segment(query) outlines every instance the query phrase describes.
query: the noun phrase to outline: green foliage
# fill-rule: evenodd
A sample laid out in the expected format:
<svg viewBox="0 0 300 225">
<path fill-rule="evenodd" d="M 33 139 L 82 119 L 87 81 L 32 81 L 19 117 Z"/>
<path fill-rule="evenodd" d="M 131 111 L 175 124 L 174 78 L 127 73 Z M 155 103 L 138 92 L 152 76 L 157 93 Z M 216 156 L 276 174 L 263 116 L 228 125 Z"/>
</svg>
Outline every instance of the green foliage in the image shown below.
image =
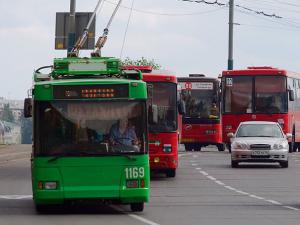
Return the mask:
<svg viewBox="0 0 300 225">
<path fill-rule="evenodd" d="M 14 117 L 11 109 L 10 108 L 9 102 L 8 104 L 4 104 L 3 113 L 1 119 L 2 120 L 8 122 L 14 122 Z"/>
<path fill-rule="evenodd" d="M 143 57 L 140 59 L 135 60 L 131 59 L 129 57 L 125 58 L 122 62 L 122 65 L 126 65 L 139 66 L 153 66 L 151 67 L 155 70 L 161 69 L 161 65 L 155 62 L 154 59 L 152 59 L 150 60 Z"/>
</svg>

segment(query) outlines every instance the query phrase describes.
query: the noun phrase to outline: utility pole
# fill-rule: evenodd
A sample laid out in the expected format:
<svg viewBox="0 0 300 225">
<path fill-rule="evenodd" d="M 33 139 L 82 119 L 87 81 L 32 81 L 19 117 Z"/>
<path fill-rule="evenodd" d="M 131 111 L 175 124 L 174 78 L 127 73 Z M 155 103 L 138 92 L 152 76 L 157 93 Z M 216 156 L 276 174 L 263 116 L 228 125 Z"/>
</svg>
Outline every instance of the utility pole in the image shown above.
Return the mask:
<svg viewBox="0 0 300 225">
<path fill-rule="evenodd" d="M 69 21 L 69 25 L 68 42 L 68 53 L 71 52 L 71 51 L 75 44 L 75 16 L 76 0 L 70 0 L 70 10 Z"/>
<path fill-rule="evenodd" d="M 229 38 L 228 55 L 228 70 L 233 70 L 233 34 L 234 16 L 234 0 L 229 0 Z"/>
</svg>

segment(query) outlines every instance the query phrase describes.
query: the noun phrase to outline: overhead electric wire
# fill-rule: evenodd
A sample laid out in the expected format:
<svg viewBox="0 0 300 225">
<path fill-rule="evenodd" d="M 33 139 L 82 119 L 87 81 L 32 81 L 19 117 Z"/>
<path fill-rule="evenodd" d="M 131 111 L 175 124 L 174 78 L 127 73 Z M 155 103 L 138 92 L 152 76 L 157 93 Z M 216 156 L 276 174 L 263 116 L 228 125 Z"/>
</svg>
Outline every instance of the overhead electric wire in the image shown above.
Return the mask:
<svg viewBox="0 0 300 225">
<path fill-rule="evenodd" d="M 186 13 L 162 13 L 158 12 L 150 11 L 139 9 L 133 8 L 132 11 L 144 14 L 148 14 L 152 15 L 163 16 L 177 17 L 182 16 L 190 16 L 201 15 L 210 13 L 218 11 L 222 9 L 222 8 L 223 7 L 212 10 L 198 12 Z M 107 3 L 115 5 L 117 3 L 112 2 L 108 0 L 105 0 Z M 119 7 L 124 8 L 130 10 L 132 8 L 122 5 Z"/>
<path fill-rule="evenodd" d="M 125 33 L 123 39 L 121 50 L 120 54 L 120 58 L 122 58 L 124 48 L 126 40 L 127 34 L 128 29 L 130 21 L 132 14 L 133 7 L 134 5 L 134 1 L 136 0 L 132 0 L 130 12 L 128 18 L 128 20 L 126 26 Z"/>
</svg>

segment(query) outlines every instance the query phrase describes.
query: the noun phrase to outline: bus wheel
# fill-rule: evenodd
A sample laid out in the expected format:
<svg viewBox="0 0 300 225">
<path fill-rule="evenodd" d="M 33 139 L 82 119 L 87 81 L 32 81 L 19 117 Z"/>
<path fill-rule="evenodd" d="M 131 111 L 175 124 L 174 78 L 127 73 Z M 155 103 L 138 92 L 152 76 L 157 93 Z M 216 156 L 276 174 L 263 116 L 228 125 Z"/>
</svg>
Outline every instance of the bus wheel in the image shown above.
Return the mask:
<svg viewBox="0 0 300 225">
<path fill-rule="evenodd" d="M 133 212 L 142 212 L 144 208 L 144 203 L 133 203 L 129 205 L 131 206 L 130 207 Z"/>
<path fill-rule="evenodd" d="M 237 161 L 233 161 L 232 159 L 231 163 L 231 167 L 234 168 L 238 168 L 239 164 Z"/>
<path fill-rule="evenodd" d="M 193 145 L 194 151 L 201 151 L 202 145 L 200 144 L 195 144 Z"/>
<path fill-rule="evenodd" d="M 192 151 L 193 147 L 193 145 L 191 144 L 184 144 L 185 148 L 185 151 Z"/>
<path fill-rule="evenodd" d="M 35 208 L 36 212 L 40 214 L 45 213 L 47 213 L 50 209 L 51 208 L 47 205 L 45 205 L 35 204 Z"/>
<path fill-rule="evenodd" d="M 166 171 L 166 176 L 169 177 L 175 177 L 176 175 L 176 169 L 170 169 Z"/>
<path fill-rule="evenodd" d="M 225 146 L 222 142 L 222 144 L 217 144 L 218 151 L 220 151 L 220 152 L 225 150 Z"/>
<path fill-rule="evenodd" d="M 289 145 L 289 153 L 292 153 L 294 149 L 294 142 L 290 142 L 288 143 Z"/>
<path fill-rule="evenodd" d="M 227 143 L 226 146 L 229 152 L 230 154 L 231 152 L 231 144 L 229 143 Z"/>
</svg>

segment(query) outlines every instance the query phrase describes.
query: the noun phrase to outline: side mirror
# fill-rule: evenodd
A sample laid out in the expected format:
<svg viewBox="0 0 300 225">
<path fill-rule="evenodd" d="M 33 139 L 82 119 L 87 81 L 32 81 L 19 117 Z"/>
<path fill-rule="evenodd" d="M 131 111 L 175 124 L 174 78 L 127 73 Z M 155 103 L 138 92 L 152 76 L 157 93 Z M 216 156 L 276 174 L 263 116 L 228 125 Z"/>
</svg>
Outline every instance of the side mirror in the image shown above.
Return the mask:
<svg viewBox="0 0 300 225">
<path fill-rule="evenodd" d="M 157 124 L 158 122 L 158 109 L 157 105 L 150 105 L 149 108 L 149 119 L 150 123 L 152 123 Z"/>
<path fill-rule="evenodd" d="M 33 109 L 32 105 L 33 106 L 32 102 L 32 98 L 25 98 L 24 103 L 24 117 L 27 118 L 32 117 L 32 107 Z"/>
<path fill-rule="evenodd" d="M 291 101 L 295 101 L 295 94 L 294 90 L 288 90 L 289 100 Z"/>
<path fill-rule="evenodd" d="M 235 137 L 234 133 L 228 133 L 227 136 L 228 138 L 232 138 Z"/>
<path fill-rule="evenodd" d="M 178 102 L 178 111 L 180 115 L 185 115 L 186 114 L 186 110 L 184 102 L 181 100 Z"/>
<path fill-rule="evenodd" d="M 292 138 L 293 135 L 290 133 L 286 133 L 286 138 L 288 139 Z"/>
</svg>

